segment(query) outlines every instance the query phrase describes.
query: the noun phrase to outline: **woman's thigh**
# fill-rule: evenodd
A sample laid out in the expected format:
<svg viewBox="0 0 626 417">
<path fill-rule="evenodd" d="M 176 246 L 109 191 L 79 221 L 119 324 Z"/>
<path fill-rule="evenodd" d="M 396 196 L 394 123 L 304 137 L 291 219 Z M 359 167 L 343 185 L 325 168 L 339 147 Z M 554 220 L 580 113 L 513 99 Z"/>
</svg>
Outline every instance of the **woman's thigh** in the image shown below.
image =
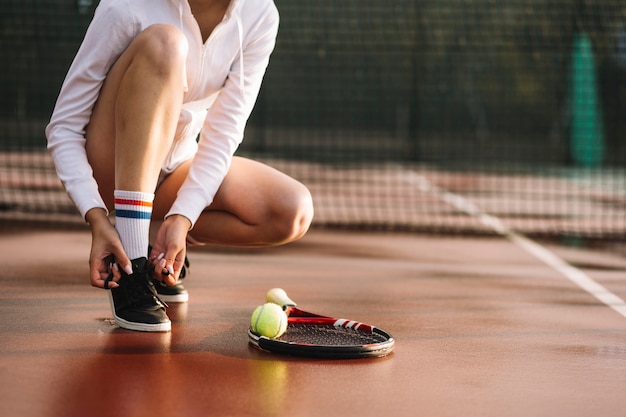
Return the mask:
<svg viewBox="0 0 626 417">
<path fill-rule="evenodd" d="M 235 216 L 242 222 L 253 225 L 262 223 L 274 218 L 287 218 L 291 216 L 298 215 L 308 218 L 309 223 L 312 216 L 312 198 L 307 188 L 295 179 L 263 163 L 242 157 L 234 157 L 230 168 L 207 211 L 227 212 Z M 162 219 L 174 202 L 178 190 L 182 185 L 188 173 L 191 162 L 187 161 L 180 166 L 162 182 L 156 192 L 153 215 L 154 219 Z"/>
</svg>

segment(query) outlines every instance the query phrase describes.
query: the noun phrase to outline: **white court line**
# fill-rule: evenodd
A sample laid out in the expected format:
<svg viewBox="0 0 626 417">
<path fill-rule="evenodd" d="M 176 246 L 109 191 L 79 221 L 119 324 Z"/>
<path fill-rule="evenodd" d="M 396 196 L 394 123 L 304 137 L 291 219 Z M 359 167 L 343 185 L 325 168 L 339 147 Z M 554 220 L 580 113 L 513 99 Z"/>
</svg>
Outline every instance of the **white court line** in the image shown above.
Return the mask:
<svg viewBox="0 0 626 417">
<path fill-rule="evenodd" d="M 626 302 L 587 275 L 582 271 L 572 266 L 549 250 L 541 245 L 509 228 L 498 218 L 483 212 L 479 207 L 462 196 L 448 191 L 431 183 L 427 178 L 412 171 L 409 181 L 418 187 L 420 191 L 433 193 L 438 196 L 444 201 L 455 208 L 477 219 L 483 224 L 489 227 L 495 232 L 505 237 L 519 247 L 530 253 L 594 297 L 626 318 Z"/>
</svg>

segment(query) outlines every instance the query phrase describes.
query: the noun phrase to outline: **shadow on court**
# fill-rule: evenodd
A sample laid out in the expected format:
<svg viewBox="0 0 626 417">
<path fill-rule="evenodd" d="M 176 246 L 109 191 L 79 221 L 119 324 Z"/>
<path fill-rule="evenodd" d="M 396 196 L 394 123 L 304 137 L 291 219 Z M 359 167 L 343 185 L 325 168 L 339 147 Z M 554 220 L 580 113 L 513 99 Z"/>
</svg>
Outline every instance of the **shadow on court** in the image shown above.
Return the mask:
<svg viewBox="0 0 626 417">
<path fill-rule="evenodd" d="M 89 232 L 78 228 L 72 231 L 26 231 L 0 234 L 3 265 L 0 275 L 0 416 L 32 416 L 328 416 L 622 416 L 626 407 L 626 319 L 519 247 L 503 239 L 434 237 L 405 234 L 355 233 L 314 230 L 301 241 L 281 248 L 245 250 L 206 247 L 190 250 L 191 274 L 186 283 L 191 295 L 188 305 L 172 305 L 168 311 L 174 325 L 171 333 L 145 334 L 118 329 L 112 323 L 107 294 L 88 285 Z M 283 287 L 305 310 L 372 323 L 394 334 L 397 349 L 389 357 L 375 359 L 334 361 L 309 360 L 266 354 L 248 347 L 246 333 L 250 314 L 271 287 Z M 622 299 L 626 298 L 626 259 L 611 254 L 553 246 L 547 248 Z"/>
</svg>

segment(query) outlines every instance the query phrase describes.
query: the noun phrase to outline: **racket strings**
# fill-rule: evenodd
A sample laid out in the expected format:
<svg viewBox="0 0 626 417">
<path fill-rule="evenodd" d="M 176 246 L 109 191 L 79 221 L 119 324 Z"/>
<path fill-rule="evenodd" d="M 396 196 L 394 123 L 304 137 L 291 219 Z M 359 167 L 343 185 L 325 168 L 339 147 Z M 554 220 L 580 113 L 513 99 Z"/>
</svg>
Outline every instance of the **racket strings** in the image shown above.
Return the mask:
<svg viewBox="0 0 626 417">
<path fill-rule="evenodd" d="M 330 325 L 314 325 L 310 324 L 304 325 L 292 325 L 291 323 L 286 332 L 278 340 L 286 342 L 302 344 L 319 345 L 351 346 L 371 344 L 384 342 L 388 339 L 383 336 L 375 333 L 370 333 L 343 327 L 337 327 Z"/>
</svg>

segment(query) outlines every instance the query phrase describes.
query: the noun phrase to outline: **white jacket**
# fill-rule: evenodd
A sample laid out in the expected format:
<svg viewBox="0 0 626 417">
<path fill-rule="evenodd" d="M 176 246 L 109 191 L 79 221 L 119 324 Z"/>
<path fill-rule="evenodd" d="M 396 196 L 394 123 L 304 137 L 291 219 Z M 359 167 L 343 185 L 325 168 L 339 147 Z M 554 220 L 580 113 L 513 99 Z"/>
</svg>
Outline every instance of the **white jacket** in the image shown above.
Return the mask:
<svg viewBox="0 0 626 417">
<path fill-rule="evenodd" d="M 50 122 L 46 129 L 49 150 L 53 158 L 58 174 L 70 196 L 83 216 L 91 209 L 97 207 L 107 209 L 101 197 L 85 152 L 85 129 L 90 119 L 92 110 L 108 71 L 140 31 L 155 23 L 166 23 L 180 28 L 188 39 L 189 49 L 186 65 L 186 81 L 187 87 L 172 149 L 162 168 L 170 172 L 181 155 L 195 155 L 188 177 L 179 191 L 177 199 L 168 215 L 180 213 L 195 223 L 201 213 L 212 201 L 230 165 L 234 153 L 243 138 L 245 125 L 255 103 L 270 56 L 275 44 L 279 19 L 278 12 L 272 0 L 232 0 L 224 19 L 214 30 L 204 45 L 199 28 L 187 0 L 102 0 L 97 9 L 80 48 L 66 76 Z"/>
</svg>

